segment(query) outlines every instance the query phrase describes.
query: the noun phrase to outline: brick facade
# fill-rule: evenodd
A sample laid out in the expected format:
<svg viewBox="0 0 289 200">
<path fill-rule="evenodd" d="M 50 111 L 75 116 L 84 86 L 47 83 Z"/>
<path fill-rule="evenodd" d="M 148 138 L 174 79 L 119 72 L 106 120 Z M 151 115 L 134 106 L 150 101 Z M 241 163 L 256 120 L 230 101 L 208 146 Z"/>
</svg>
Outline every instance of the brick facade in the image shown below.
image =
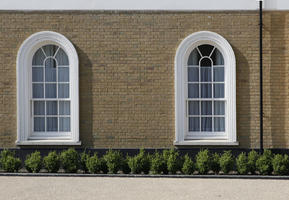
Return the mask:
<svg viewBox="0 0 289 200">
<path fill-rule="evenodd" d="M 144 12 L 140 11 L 122 12 L 103 11 L 27 12 L 7 12 L 1 11 L 0 17 L 0 147 L 15 147 L 17 124 L 16 117 L 16 58 L 18 50 L 23 41 L 33 33 L 46 30 L 58 32 L 67 37 L 74 45 L 79 55 L 80 111 L 80 138 L 84 147 L 101 148 L 165 148 L 172 147 L 175 135 L 174 127 L 174 59 L 177 47 L 184 38 L 194 32 L 205 30 L 216 32 L 228 40 L 235 52 L 237 65 L 237 136 L 241 148 L 257 148 L 259 144 L 259 72 L 258 13 L 254 11 L 226 12 Z M 285 26 L 289 23 L 289 12 L 264 12 L 264 144 L 264 148 L 289 148 L 289 115 L 289 42 L 289 28 Z"/>
</svg>

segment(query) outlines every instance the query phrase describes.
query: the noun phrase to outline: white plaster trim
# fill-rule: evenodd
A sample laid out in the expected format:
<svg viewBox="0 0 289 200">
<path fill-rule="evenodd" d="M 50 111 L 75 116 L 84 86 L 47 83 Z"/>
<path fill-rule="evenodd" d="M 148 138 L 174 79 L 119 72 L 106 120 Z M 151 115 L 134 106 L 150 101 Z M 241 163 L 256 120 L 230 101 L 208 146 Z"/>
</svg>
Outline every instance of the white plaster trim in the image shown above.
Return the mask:
<svg viewBox="0 0 289 200">
<path fill-rule="evenodd" d="M 69 59 L 70 75 L 70 83 L 71 105 L 71 136 L 67 140 L 68 143 L 74 142 L 75 143 L 79 143 L 79 94 L 78 71 L 78 56 L 76 51 L 72 43 L 64 36 L 58 33 L 50 31 L 43 31 L 34 34 L 27 38 L 22 44 L 18 52 L 16 65 L 17 69 L 17 139 L 16 144 L 27 143 L 35 144 L 35 141 L 29 140 L 29 137 L 32 131 L 31 122 L 32 119 L 31 114 L 31 103 L 30 101 L 31 97 L 32 87 L 31 89 L 32 58 L 37 49 L 44 45 L 49 44 L 55 44 L 61 47 L 67 54 Z M 55 141 L 55 145 L 56 144 L 60 143 L 56 140 L 50 140 L 50 142 Z M 62 140 L 62 144 L 66 142 L 66 140 Z M 44 142 L 40 142 L 39 145 L 44 144 Z"/>
<path fill-rule="evenodd" d="M 47 1 L 41 0 L 2 0 L 0 3 L 0 9 L 3 10 L 258 10 L 258 2 L 255 0 L 177 0 L 161 0 L 157 1 L 153 0 L 122 0 L 121 2 L 118 0 L 107 0 L 103 1 L 99 0 L 51 0 Z M 284 10 L 289 9 L 289 4 L 288 0 L 264 0 L 264 9 L 273 10 Z"/>
<path fill-rule="evenodd" d="M 229 142 L 226 140 L 215 140 L 217 141 L 209 140 L 201 140 L 197 141 L 186 141 L 178 142 L 174 142 L 174 145 L 179 146 L 204 146 L 202 145 L 211 146 L 221 146 L 219 145 L 226 146 L 238 146 L 239 144 L 239 142 L 235 141 L 237 142 Z"/>
<path fill-rule="evenodd" d="M 184 84 L 185 68 L 189 55 L 194 48 L 202 44 L 210 44 L 216 46 L 221 53 L 223 54 L 225 66 L 225 79 L 226 119 L 226 134 L 224 142 L 220 142 L 220 140 L 215 139 L 209 140 L 215 143 L 215 145 L 225 145 L 224 143 L 237 143 L 236 128 L 236 65 L 235 56 L 232 48 L 226 39 L 216 33 L 208 31 L 201 31 L 192 34 L 185 38 L 181 43 L 178 48 L 176 52 L 175 61 L 175 140 L 174 144 L 185 144 L 189 142 L 185 136 L 187 133 L 186 126 L 187 128 L 186 120 L 186 108 L 185 99 L 186 101 L 185 93 L 186 95 Z M 208 141 L 208 137 L 204 138 L 192 139 L 188 140 L 192 143 L 198 142 L 198 145 L 207 145 L 208 143 L 201 139 L 207 139 Z M 214 142 L 218 140 L 218 143 Z"/>
<path fill-rule="evenodd" d="M 68 145 L 77 146 L 81 145 L 81 141 L 77 142 L 70 140 L 31 140 L 27 141 L 16 141 L 16 144 L 20 146 L 24 146 L 39 145 Z"/>
</svg>

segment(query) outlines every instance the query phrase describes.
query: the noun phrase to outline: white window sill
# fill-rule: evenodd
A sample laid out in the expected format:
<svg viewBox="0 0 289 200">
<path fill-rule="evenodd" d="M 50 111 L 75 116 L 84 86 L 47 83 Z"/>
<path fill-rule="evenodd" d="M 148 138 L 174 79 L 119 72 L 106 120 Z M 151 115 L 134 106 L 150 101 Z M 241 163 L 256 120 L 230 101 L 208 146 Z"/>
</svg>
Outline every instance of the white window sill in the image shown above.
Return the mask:
<svg viewBox="0 0 289 200">
<path fill-rule="evenodd" d="M 76 142 L 74 141 L 57 140 L 30 140 L 26 141 L 16 141 L 16 145 L 22 146 L 37 145 L 61 145 L 65 146 L 66 145 L 77 146 L 81 145 L 81 141 Z"/>
<path fill-rule="evenodd" d="M 176 146 L 204 146 L 202 145 L 211 146 L 237 146 L 239 145 L 239 141 L 233 142 L 225 140 L 189 140 L 187 141 L 175 141 L 174 144 Z"/>
</svg>

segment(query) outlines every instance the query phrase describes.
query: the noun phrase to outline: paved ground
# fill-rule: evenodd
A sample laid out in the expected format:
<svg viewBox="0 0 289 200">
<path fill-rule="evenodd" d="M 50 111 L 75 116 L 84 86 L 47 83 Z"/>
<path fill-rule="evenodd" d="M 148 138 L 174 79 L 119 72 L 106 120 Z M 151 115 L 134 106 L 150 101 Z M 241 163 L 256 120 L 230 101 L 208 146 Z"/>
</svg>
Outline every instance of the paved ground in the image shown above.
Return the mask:
<svg viewBox="0 0 289 200">
<path fill-rule="evenodd" d="M 257 200 L 289 200 L 289 180 L 261 180 L 227 179 L 189 179 L 167 178 L 114 178 L 92 177 L 0 177 L 0 200 L 47 200 L 86 200 L 95 199 L 100 200 L 105 199 L 130 200 L 184 200 L 212 200 L 225 199 L 232 200 L 237 199 L 244 200 L 248 199 Z"/>
</svg>

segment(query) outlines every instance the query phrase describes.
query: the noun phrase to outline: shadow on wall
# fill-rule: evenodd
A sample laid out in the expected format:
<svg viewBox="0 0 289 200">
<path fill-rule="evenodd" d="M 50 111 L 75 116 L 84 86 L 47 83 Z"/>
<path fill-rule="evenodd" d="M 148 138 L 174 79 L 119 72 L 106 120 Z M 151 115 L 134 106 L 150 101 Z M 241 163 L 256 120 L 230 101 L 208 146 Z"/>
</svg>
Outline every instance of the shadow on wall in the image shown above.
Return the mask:
<svg viewBox="0 0 289 200">
<path fill-rule="evenodd" d="M 240 52 L 238 48 L 232 46 L 233 49 L 236 57 L 236 102 L 237 134 L 237 138 L 240 143 L 240 147 L 243 147 L 250 148 L 251 143 L 252 139 L 251 116 L 250 93 L 250 75 L 249 73 L 250 71 L 248 62 L 245 56 Z"/>
<path fill-rule="evenodd" d="M 78 54 L 79 60 L 79 111 L 80 139 L 82 143 L 82 146 L 88 147 L 92 147 L 93 145 L 93 133 L 92 129 L 93 115 L 93 110 L 92 89 L 92 64 L 85 52 L 76 45 L 74 44 L 75 47 Z"/>
<path fill-rule="evenodd" d="M 269 68 L 270 70 L 270 92 L 271 114 L 270 118 L 271 124 L 271 128 L 272 148 L 286 148 L 286 140 L 285 136 L 286 132 L 285 121 L 287 113 L 286 112 L 286 98 L 288 98 L 286 85 L 287 81 L 286 60 L 285 61 L 286 53 L 286 38 L 285 31 L 286 27 L 285 14 L 283 13 L 272 13 L 270 15 L 271 19 L 269 31 L 270 31 L 270 54 L 271 60 Z M 269 70 L 265 68 L 264 70 Z"/>
</svg>

